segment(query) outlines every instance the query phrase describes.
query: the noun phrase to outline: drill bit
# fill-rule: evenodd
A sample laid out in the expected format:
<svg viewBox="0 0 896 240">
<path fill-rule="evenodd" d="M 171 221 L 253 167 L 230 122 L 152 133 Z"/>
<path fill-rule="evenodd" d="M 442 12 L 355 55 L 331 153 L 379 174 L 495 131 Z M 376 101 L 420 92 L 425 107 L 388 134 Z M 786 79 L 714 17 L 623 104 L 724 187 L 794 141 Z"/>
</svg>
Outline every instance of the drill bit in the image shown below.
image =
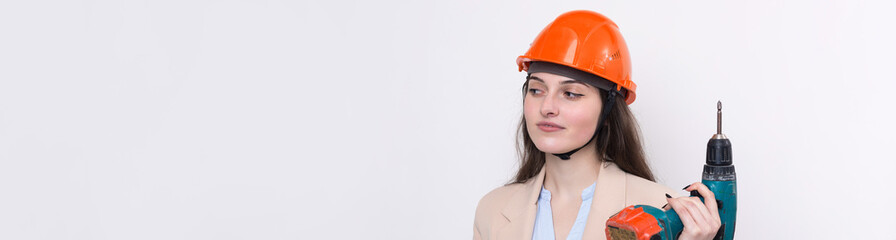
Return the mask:
<svg viewBox="0 0 896 240">
<path fill-rule="evenodd" d="M 717 103 L 717 134 L 722 134 L 722 105 L 720 99 Z"/>
</svg>

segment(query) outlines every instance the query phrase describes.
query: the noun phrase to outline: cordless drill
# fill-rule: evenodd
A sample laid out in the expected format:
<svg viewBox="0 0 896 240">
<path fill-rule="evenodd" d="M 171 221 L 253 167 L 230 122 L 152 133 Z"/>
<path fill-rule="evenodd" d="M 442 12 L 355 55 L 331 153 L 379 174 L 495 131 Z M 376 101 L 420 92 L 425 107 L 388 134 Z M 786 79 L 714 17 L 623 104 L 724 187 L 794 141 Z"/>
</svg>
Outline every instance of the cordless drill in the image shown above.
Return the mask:
<svg viewBox="0 0 896 240">
<path fill-rule="evenodd" d="M 712 136 L 707 145 L 706 163 L 703 168 L 702 181 L 714 194 L 717 202 L 721 225 L 714 239 L 720 239 L 729 240 L 733 239 L 735 229 L 737 204 L 736 195 L 736 176 L 734 167 L 732 163 L 732 155 L 731 144 L 728 138 L 722 133 L 721 127 L 722 119 L 720 100 L 717 105 L 717 133 Z M 625 208 L 608 219 L 606 231 L 607 239 L 618 240 L 677 240 L 683 229 L 683 225 L 677 213 L 673 209 L 665 210 L 646 205 L 634 205 Z M 692 191 L 690 196 L 696 196 L 705 201 L 696 191 Z"/>
</svg>

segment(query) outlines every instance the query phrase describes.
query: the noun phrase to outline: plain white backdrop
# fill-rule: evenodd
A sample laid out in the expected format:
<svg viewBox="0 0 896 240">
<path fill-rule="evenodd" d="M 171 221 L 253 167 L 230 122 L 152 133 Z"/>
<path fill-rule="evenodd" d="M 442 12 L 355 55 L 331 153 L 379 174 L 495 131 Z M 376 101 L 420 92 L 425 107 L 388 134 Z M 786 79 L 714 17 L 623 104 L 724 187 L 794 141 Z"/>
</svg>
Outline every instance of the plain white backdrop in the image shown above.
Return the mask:
<svg viewBox="0 0 896 240">
<path fill-rule="evenodd" d="M 743 239 L 894 239 L 894 122 L 896 47 L 892 2 L 834 1 L 568 1 L 5 1 L 0 4 L 0 239 L 470 239 L 476 203 L 485 193 L 509 181 L 517 166 L 513 132 L 521 114 L 520 88 L 525 74 L 516 71 L 515 61 L 544 26 L 564 11 L 586 9 L 603 13 L 618 23 L 631 51 L 639 99 L 631 106 L 640 123 L 649 160 L 659 182 L 675 189 L 700 180 L 706 142 L 715 131 L 715 102 L 724 101 L 724 131 L 733 143 L 739 194 L 737 237 Z"/>
</svg>

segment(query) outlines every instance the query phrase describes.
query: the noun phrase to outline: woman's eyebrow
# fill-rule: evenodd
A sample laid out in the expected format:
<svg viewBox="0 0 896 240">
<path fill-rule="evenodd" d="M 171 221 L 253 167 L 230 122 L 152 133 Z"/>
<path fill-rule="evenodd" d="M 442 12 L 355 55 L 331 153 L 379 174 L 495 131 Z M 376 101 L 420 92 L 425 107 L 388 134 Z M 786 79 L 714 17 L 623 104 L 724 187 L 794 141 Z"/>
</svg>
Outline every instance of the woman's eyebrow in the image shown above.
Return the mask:
<svg viewBox="0 0 896 240">
<path fill-rule="evenodd" d="M 535 76 L 530 76 L 532 75 L 526 77 L 528 78 L 525 79 L 530 80 L 535 80 L 543 83 L 545 82 L 541 79 Z"/>
<path fill-rule="evenodd" d="M 583 82 L 578 80 L 571 79 L 569 80 L 568 80 L 561 82 L 561 86 L 563 84 L 570 84 L 575 83 L 584 85 L 588 86 Z"/>
</svg>

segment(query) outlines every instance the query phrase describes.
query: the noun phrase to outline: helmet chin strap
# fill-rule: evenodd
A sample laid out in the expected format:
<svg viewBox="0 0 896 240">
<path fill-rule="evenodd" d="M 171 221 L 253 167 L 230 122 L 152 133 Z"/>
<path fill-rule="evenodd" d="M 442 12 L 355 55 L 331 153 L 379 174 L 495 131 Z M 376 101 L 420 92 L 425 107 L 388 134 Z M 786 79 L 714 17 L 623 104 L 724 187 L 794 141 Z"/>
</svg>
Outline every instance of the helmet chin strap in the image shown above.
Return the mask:
<svg viewBox="0 0 896 240">
<path fill-rule="evenodd" d="M 616 84 L 612 84 L 611 88 L 608 92 L 606 104 L 604 108 L 603 107 L 599 118 L 598 125 L 596 130 L 592 137 L 582 146 L 565 153 L 551 153 L 563 160 L 569 160 L 571 155 L 588 145 L 592 141 L 593 141 L 603 128 L 603 123 L 606 118 L 609 114 L 613 107 L 615 103 L 616 96 L 618 92 L 616 89 Z"/>
</svg>

